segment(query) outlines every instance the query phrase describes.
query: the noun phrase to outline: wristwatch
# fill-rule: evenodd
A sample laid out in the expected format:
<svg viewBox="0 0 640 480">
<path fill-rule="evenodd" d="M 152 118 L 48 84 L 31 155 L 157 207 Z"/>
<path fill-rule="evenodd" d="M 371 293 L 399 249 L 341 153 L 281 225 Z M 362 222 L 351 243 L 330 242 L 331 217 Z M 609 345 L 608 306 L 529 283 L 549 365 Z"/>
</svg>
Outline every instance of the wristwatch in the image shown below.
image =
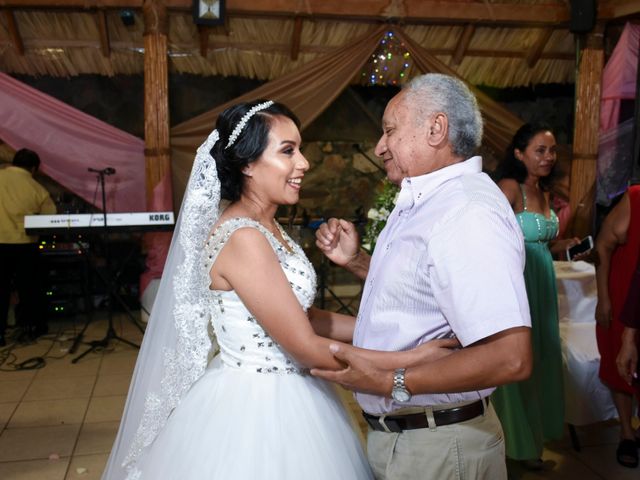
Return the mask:
<svg viewBox="0 0 640 480">
<path fill-rule="evenodd" d="M 405 385 L 405 368 L 399 368 L 394 371 L 393 381 L 392 396 L 393 399 L 398 402 L 405 403 L 411 399 L 412 395 L 407 389 Z"/>
</svg>

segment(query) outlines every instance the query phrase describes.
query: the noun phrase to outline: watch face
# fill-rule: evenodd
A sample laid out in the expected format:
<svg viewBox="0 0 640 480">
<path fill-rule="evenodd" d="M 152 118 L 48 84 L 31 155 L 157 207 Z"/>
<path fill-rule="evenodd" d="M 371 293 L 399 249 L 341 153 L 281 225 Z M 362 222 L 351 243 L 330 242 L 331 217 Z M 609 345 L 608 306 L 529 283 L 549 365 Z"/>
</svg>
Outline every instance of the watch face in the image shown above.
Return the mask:
<svg viewBox="0 0 640 480">
<path fill-rule="evenodd" d="M 393 399 L 399 402 L 406 402 L 410 400 L 411 396 L 407 390 L 406 389 L 398 388 L 394 388 L 392 391 L 392 395 Z"/>
</svg>

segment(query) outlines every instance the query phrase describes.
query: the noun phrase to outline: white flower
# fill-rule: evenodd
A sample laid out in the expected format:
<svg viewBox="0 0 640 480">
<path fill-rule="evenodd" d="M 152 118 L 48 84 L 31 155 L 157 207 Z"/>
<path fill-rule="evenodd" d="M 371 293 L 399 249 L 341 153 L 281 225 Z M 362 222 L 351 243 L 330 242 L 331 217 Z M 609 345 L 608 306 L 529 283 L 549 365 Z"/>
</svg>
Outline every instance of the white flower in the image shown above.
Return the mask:
<svg viewBox="0 0 640 480">
<path fill-rule="evenodd" d="M 368 218 L 372 220 L 379 220 L 383 218 L 380 215 L 380 213 L 377 209 L 373 208 L 372 208 L 368 211 L 367 216 Z"/>
</svg>

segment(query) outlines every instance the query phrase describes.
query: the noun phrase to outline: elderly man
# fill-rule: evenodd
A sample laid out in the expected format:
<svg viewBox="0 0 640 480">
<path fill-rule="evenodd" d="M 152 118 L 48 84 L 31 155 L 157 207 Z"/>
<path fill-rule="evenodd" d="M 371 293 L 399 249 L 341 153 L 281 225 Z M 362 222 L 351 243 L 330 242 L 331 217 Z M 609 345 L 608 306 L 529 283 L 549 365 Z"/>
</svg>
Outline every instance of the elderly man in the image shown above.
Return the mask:
<svg viewBox="0 0 640 480">
<path fill-rule="evenodd" d="M 475 97 L 461 81 L 445 75 L 429 74 L 413 79 L 386 107 L 376 154 L 383 159 L 388 179 L 402 186 L 397 203 L 379 237 L 372 258 L 359 249 L 359 241 L 353 225 L 344 220 L 332 219 L 318 230 L 316 243 L 328 258 L 366 280 L 352 341 L 355 346 L 384 351 L 410 350 L 430 340 L 456 337 L 463 348 L 424 357 L 422 362 L 392 371 L 373 367 L 349 347 L 331 346 L 335 356 L 347 366 L 341 371 L 312 370 L 313 374 L 339 383 L 354 391 L 369 427 L 368 454 L 377 479 L 503 479 L 507 478 L 501 425 L 487 399 L 495 386 L 527 378 L 531 370 L 530 316 L 523 278 L 524 250 L 522 234 L 508 201 L 490 178 L 481 172 L 481 157 L 470 157 L 481 143 L 482 121 Z M 344 318 L 340 325 L 324 326 L 324 332 L 339 332 L 343 340 L 349 324 Z"/>
</svg>

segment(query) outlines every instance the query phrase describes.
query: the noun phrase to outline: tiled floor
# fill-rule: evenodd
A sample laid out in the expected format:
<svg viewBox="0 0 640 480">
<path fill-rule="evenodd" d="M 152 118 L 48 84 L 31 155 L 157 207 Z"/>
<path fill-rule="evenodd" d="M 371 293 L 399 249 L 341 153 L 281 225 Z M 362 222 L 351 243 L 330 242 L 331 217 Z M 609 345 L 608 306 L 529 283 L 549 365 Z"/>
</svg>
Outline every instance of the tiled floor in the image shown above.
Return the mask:
<svg viewBox="0 0 640 480">
<path fill-rule="evenodd" d="M 61 335 L 54 333 L 42 338 L 35 344 L 15 346 L 8 361 L 16 364 L 33 357 L 44 357 L 47 365 L 42 369 L 13 371 L 6 361 L 0 368 L 0 480 L 99 480 L 115 436 L 138 350 L 114 340 L 106 351 L 91 353 L 75 364 L 70 361 L 75 357 L 67 352 L 73 331 L 71 322 L 54 322 Z M 627 469 L 618 465 L 615 460 L 618 427 L 614 421 L 577 429 L 583 448 L 579 453 L 571 448 L 568 435 L 545 450 L 544 456 L 548 469 L 537 472 L 525 471 L 516 464 L 509 464 L 510 475 L 513 480 L 532 480 L 536 479 L 623 480 L 640 478 L 640 469 Z M 124 315 L 118 315 L 114 322 L 118 334 L 127 339 L 139 343 L 142 335 Z M 103 314 L 92 322 L 86 332 L 85 340 L 102 339 L 106 331 L 106 321 Z M 76 354 L 83 352 L 87 346 L 81 345 Z"/>
<path fill-rule="evenodd" d="M 75 355 L 67 353 L 72 340 L 58 340 L 73 336 L 73 325 L 69 322 L 54 322 L 53 326 L 60 330 L 61 336 L 54 333 L 43 337 L 35 344 L 15 346 L 11 351 L 13 363 L 17 364 L 31 357 L 45 357 L 46 367 L 35 370 L 11 371 L 6 362 L 0 369 L 0 480 L 28 480 L 99 479 L 116 433 L 138 350 L 114 340 L 106 351 L 90 353 L 75 364 L 70 361 L 88 348 L 82 343 Z M 125 315 L 117 315 L 114 322 L 118 334 L 138 344 L 143 336 Z M 84 341 L 103 339 L 107 324 L 104 314 L 97 316 L 87 329 Z M 76 329 L 82 326 L 79 322 Z"/>
</svg>

